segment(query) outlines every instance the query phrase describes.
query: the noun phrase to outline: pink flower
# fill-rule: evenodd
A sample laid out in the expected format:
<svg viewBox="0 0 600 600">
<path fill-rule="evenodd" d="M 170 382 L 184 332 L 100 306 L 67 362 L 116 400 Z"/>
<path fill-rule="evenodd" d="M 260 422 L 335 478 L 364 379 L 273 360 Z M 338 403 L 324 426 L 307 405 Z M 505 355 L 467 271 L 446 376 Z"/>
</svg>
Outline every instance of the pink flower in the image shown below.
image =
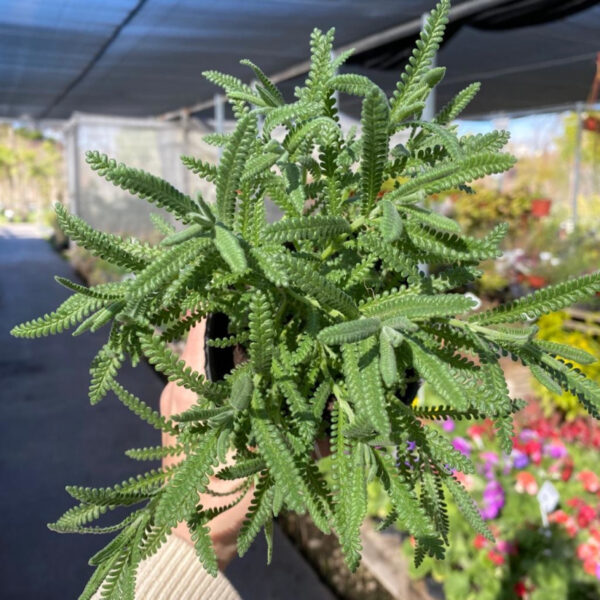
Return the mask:
<svg viewBox="0 0 600 600">
<path fill-rule="evenodd" d="M 502 566 L 505 562 L 505 558 L 498 552 L 497 551 L 492 549 L 493 550 L 488 551 L 487 557 L 496 565 L 498 566 Z"/>
<path fill-rule="evenodd" d="M 549 521 L 561 524 L 565 524 L 570 518 L 568 514 L 562 510 L 559 509 L 549 514 L 548 517 Z"/>
<path fill-rule="evenodd" d="M 499 551 L 505 554 L 512 554 L 515 552 L 516 548 L 515 544 L 512 543 L 505 540 L 497 540 L 497 547 Z"/>
<path fill-rule="evenodd" d="M 580 543 L 577 548 L 577 557 L 583 561 L 591 559 L 596 556 L 596 552 L 594 548 L 590 544 L 586 543 Z"/>
<path fill-rule="evenodd" d="M 574 508 L 578 508 L 585 504 L 583 500 L 581 498 L 577 497 L 570 498 L 572 499 L 567 500 L 567 505 L 570 507 Z"/>
<path fill-rule="evenodd" d="M 460 471 L 454 471 L 454 475 L 459 482 L 464 486 L 467 491 L 471 491 L 474 486 L 474 479 L 472 475 L 466 474 Z"/>
<path fill-rule="evenodd" d="M 520 493 L 526 493 L 530 495 L 535 495 L 538 490 L 538 485 L 534 477 L 530 472 L 522 471 L 517 474 L 516 479 L 517 481 L 515 487 L 516 491 Z"/>
<path fill-rule="evenodd" d="M 447 418 L 442 424 L 442 429 L 447 432 L 450 432 L 454 431 L 455 427 L 454 421 L 450 418 Z"/>
<path fill-rule="evenodd" d="M 578 529 L 574 519 L 570 518 L 566 524 L 565 523 L 565 528 L 569 536 L 573 537 L 578 533 Z"/>
<path fill-rule="evenodd" d="M 583 564 L 584 568 L 584 570 L 587 574 L 595 576 L 596 575 L 597 563 L 595 559 L 591 558 L 584 560 Z"/>
<path fill-rule="evenodd" d="M 589 470 L 583 470 L 577 475 L 577 479 L 582 482 L 585 490 L 589 492 L 594 493 L 600 491 L 600 481 L 597 475 L 593 472 Z"/>
<path fill-rule="evenodd" d="M 487 463 L 494 465 L 498 463 L 499 459 L 498 455 L 494 452 L 489 451 L 485 451 L 480 453 L 480 458 L 482 459 Z"/>
</svg>

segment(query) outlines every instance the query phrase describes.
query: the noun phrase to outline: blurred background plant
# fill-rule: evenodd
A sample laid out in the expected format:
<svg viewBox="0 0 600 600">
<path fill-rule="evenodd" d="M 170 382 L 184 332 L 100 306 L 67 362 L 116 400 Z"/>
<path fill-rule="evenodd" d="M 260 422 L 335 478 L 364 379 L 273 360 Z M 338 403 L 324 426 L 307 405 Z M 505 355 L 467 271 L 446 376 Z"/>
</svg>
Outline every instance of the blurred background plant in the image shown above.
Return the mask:
<svg viewBox="0 0 600 600">
<path fill-rule="evenodd" d="M 572 318 L 567 312 L 557 312 L 540 318 L 537 323 L 539 330 L 538 335 L 540 339 L 570 345 L 583 350 L 596 357 L 600 357 L 600 343 L 593 333 L 595 327 L 591 325 L 590 331 L 572 330 L 566 325 Z M 547 417 L 557 410 L 567 419 L 572 419 L 577 416 L 587 414 L 573 395 L 565 392 L 559 395 L 553 393 L 543 386 L 536 380 L 532 378 L 532 384 L 534 392 L 540 399 Z M 587 376 L 600 382 L 600 361 L 587 365 L 573 364 Z"/>
<path fill-rule="evenodd" d="M 509 455 L 503 454 L 497 442 L 491 421 L 478 424 L 448 420 L 440 423 L 440 430 L 460 452 L 471 456 L 477 468 L 477 474 L 455 474 L 477 499 L 479 510 L 497 539 L 492 543 L 473 531 L 461 517 L 455 503 L 448 500 L 448 514 L 450 521 L 450 548 L 446 562 L 427 558 L 419 568 L 410 567 L 411 578 L 420 579 L 427 578 L 441 584 L 446 600 L 511 600 L 517 598 L 528 600 L 592 600 L 600 597 L 600 480 L 595 473 L 600 442 L 600 429 L 595 421 L 580 417 L 568 423 L 546 417 L 539 403 L 533 401 L 521 414 L 516 428 L 513 452 Z M 543 526 L 537 494 L 547 480 L 559 491 L 560 503 L 548 516 L 548 527 Z M 383 490 L 374 481 L 369 488 L 369 514 L 376 519 L 382 518 L 389 509 Z M 412 540 L 398 532 L 407 556 L 412 556 Z M 429 389 L 424 400 L 426 404 L 440 402 Z"/>
<path fill-rule="evenodd" d="M 51 208 L 55 202 L 64 200 L 65 192 L 64 167 L 62 145 L 55 140 L 44 136 L 40 131 L 5 124 L 0 126 L 0 222 L 32 222 L 37 221 L 49 225 L 52 212 Z"/>
</svg>

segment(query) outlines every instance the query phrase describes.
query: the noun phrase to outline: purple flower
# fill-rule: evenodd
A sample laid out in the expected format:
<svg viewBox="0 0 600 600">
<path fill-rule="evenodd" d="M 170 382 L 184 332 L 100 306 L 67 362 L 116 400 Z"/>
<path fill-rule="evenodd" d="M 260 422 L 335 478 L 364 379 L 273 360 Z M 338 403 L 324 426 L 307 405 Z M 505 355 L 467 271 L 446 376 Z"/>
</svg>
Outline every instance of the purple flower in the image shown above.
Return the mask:
<svg viewBox="0 0 600 600">
<path fill-rule="evenodd" d="M 483 471 L 484 476 L 487 480 L 491 480 L 495 479 L 495 474 L 493 470 L 494 469 L 487 467 L 489 468 L 484 468 L 484 473 Z"/>
<path fill-rule="evenodd" d="M 409 452 L 412 452 L 416 447 L 416 443 L 413 441 L 409 440 L 408 442 L 407 440 L 407 448 Z"/>
<path fill-rule="evenodd" d="M 471 446 L 469 442 L 465 439 L 461 437 L 457 436 L 452 440 L 452 444 L 454 448 L 463 454 L 469 457 L 471 450 Z"/>
<path fill-rule="evenodd" d="M 488 520 L 496 518 L 505 504 L 505 496 L 504 491 L 500 483 L 496 480 L 492 480 L 487 483 L 483 493 L 483 507 L 480 511 L 482 518 Z"/>
<path fill-rule="evenodd" d="M 454 431 L 455 427 L 455 423 L 454 422 L 451 418 L 447 418 L 442 424 L 442 429 L 447 432 L 451 432 Z"/>
<path fill-rule="evenodd" d="M 518 450 L 513 450 L 512 454 L 514 467 L 517 469 L 522 469 L 526 467 L 529 463 L 529 459 L 526 454 Z"/>
<path fill-rule="evenodd" d="M 566 448 L 561 444 L 551 443 L 544 446 L 544 453 L 554 459 L 559 459 L 567 456 L 568 452 Z"/>
<path fill-rule="evenodd" d="M 501 507 L 494 505 L 485 505 L 480 511 L 481 517 L 485 520 L 490 520 L 494 519 L 498 516 Z"/>
<path fill-rule="evenodd" d="M 484 500 L 494 500 L 500 497 L 503 498 L 504 494 L 503 489 L 500 483 L 496 480 L 492 480 L 486 484 L 483 494 Z"/>
<path fill-rule="evenodd" d="M 522 441 L 526 441 L 530 440 L 537 439 L 538 435 L 537 434 L 534 430 L 526 428 L 525 428 L 520 431 L 519 437 Z"/>
</svg>

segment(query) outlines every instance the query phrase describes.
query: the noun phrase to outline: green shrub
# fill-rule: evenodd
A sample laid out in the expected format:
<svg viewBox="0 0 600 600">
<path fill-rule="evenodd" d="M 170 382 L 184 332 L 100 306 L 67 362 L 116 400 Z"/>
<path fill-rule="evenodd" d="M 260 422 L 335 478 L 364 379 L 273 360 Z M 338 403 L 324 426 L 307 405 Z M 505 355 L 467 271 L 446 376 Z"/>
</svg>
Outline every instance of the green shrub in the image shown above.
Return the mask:
<svg viewBox="0 0 600 600">
<path fill-rule="evenodd" d="M 312 65 L 304 87 L 296 89 L 296 101 L 286 105 L 280 93 L 258 68 L 247 62 L 259 82 L 251 88 L 236 78 L 211 71 L 204 75 L 225 89 L 238 123 L 233 133 L 208 136 L 210 142 L 224 147 L 218 168 L 189 157 L 183 159 L 188 168 L 216 185 L 216 205 L 190 197 L 148 173 L 129 168 L 93 151 L 86 160 L 100 176 L 172 213 L 186 228 L 176 231 L 159 222 L 165 238 L 156 246 L 97 232 L 59 205 L 56 210 L 64 232 L 88 251 L 136 275 L 132 279 L 87 288 L 59 278 L 74 294 L 55 312 L 12 329 L 15 336 L 39 337 L 78 325 L 75 335 L 110 325 L 108 340 L 93 361 L 90 400 L 96 404 L 111 390 L 129 408 L 153 426 L 177 437 L 178 446 L 129 452 L 139 458 L 157 459 L 166 453 L 183 452 L 186 458 L 172 470 L 154 471 L 110 488 L 67 488 L 79 503 L 50 527 L 61 532 L 120 532 L 91 562 L 98 567 L 82 597 L 89 598 L 101 585 L 106 598 L 133 598 L 134 573 L 139 560 L 155 551 L 177 522 L 188 521 L 199 559 L 213 575 L 218 565 L 206 525 L 217 513 L 198 504 L 198 492 L 207 492 L 211 473 L 223 479 L 241 479 L 240 495 L 254 483 L 254 498 L 237 543 L 242 554 L 263 527 L 269 538 L 271 521 L 283 508 L 308 513 L 323 531 L 335 530 L 351 569 L 361 560 L 360 526 L 367 513 L 367 481 L 379 479 L 391 501 L 391 520 L 400 520 L 417 541 L 415 560 L 419 564 L 427 554 L 442 558 L 449 534 L 444 485 L 478 533 L 493 538 L 466 491 L 453 476 L 453 469 L 473 470 L 472 464 L 420 420 L 430 413 L 404 404 L 402 396 L 410 379 L 424 378 L 445 403 L 433 409 L 436 415 L 494 420 L 505 451 L 510 452 L 513 413 L 523 404 L 510 398 L 497 358 L 507 351 L 546 375 L 549 382 L 574 391 L 591 414 L 600 415 L 600 387 L 563 363 L 535 340 L 535 328 L 517 326 L 600 290 L 600 274 L 572 280 L 492 310 L 474 313 L 474 299 L 451 291 L 478 277 L 477 263 L 497 257 L 506 226 L 498 226 L 481 239 L 461 234 L 458 224 L 419 205 L 425 197 L 510 168 L 515 158 L 500 151 L 507 136 L 498 132 L 460 139 L 451 123 L 479 88 L 469 85 L 429 123 L 420 119 L 426 97 L 443 76 L 444 69 L 430 67 L 447 22 L 448 0 L 442 0 L 430 17 L 391 99 L 366 77 L 335 73 L 348 54 L 332 59 L 333 31 L 311 35 Z M 245 347 L 249 359 L 220 382 L 209 382 L 173 355 L 167 344 L 211 312 L 228 315 L 229 335 L 213 344 Z M 127 357 L 135 364 L 143 355 L 171 380 L 197 394 L 198 404 L 168 421 L 118 384 L 117 371 Z M 336 91 L 362 96 L 362 136 L 341 131 L 335 101 Z M 329 486 L 315 467 L 314 441 L 330 433 L 333 479 Z M 141 504 L 128 518 L 110 528 L 95 528 L 88 523 L 115 506 Z M 283 211 L 283 219 L 269 225 L 264 217 L 267 198 Z M 390 148 L 390 136 L 398 131 L 408 133 L 406 144 Z M 425 275 L 419 268 L 424 262 L 439 267 L 435 275 Z M 381 197 L 382 182 L 395 179 L 394 189 Z M 409 469 L 405 461 L 418 455 L 420 468 Z M 221 467 L 229 451 L 234 452 L 234 465 Z M 242 497 L 233 495 L 221 510 Z"/>
</svg>

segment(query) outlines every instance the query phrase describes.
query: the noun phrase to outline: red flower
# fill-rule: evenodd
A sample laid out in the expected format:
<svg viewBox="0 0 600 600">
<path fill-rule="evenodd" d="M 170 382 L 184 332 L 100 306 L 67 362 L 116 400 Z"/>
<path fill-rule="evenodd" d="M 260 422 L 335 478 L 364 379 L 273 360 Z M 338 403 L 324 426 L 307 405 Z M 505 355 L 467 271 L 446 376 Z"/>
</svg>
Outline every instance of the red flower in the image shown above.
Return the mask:
<svg viewBox="0 0 600 600">
<path fill-rule="evenodd" d="M 477 534 L 473 542 L 474 547 L 479 550 L 480 549 L 484 548 L 487 544 L 487 540 L 483 535 L 479 534 Z"/>
<path fill-rule="evenodd" d="M 561 480 L 564 481 L 568 481 L 571 477 L 573 471 L 574 465 L 573 460 L 569 458 L 567 458 L 561 473 Z"/>
<path fill-rule="evenodd" d="M 577 476 L 578 480 L 582 482 L 585 490 L 592 493 L 597 493 L 600 489 L 600 480 L 597 475 L 593 472 L 589 470 L 583 470 Z"/>
<path fill-rule="evenodd" d="M 489 419 L 485 419 L 482 423 L 478 424 L 473 424 L 467 428 L 467 433 L 468 437 L 472 438 L 477 444 L 484 435 L 491 437 L 494 431 L 494 423 Z"/>
<path fill-rule="evenodd" d="M 498 566 L 502 566 L 505 562 L 505 558 L 498 552 L 493 549 L 489 551 L 487 555 L 490 560 L 496 565 Z"/>
<path fill-rule="evenodd" d="M 517 581 L 514 586 L 514 591 L 517 597 L 521 598 L 525 597 L 528 591 L 526 586 L 524 582 L 522 581 Z"/>
<path fill-rule="evenodd" d="M 596 511 L 590 506 L 584 503 L 580 508 L 577 515 L 577 522 L 579 527 L 584 528 L 588 526 L 596 517 Z"/>
<path fill-rule="evenodd" d="M 530 457 L 535 464 L 540 464 L 542 457 L 542 446 L 540 442 L 536 440 L 528 440 L 524 446 L 524 450 Z"/>
</svg>

